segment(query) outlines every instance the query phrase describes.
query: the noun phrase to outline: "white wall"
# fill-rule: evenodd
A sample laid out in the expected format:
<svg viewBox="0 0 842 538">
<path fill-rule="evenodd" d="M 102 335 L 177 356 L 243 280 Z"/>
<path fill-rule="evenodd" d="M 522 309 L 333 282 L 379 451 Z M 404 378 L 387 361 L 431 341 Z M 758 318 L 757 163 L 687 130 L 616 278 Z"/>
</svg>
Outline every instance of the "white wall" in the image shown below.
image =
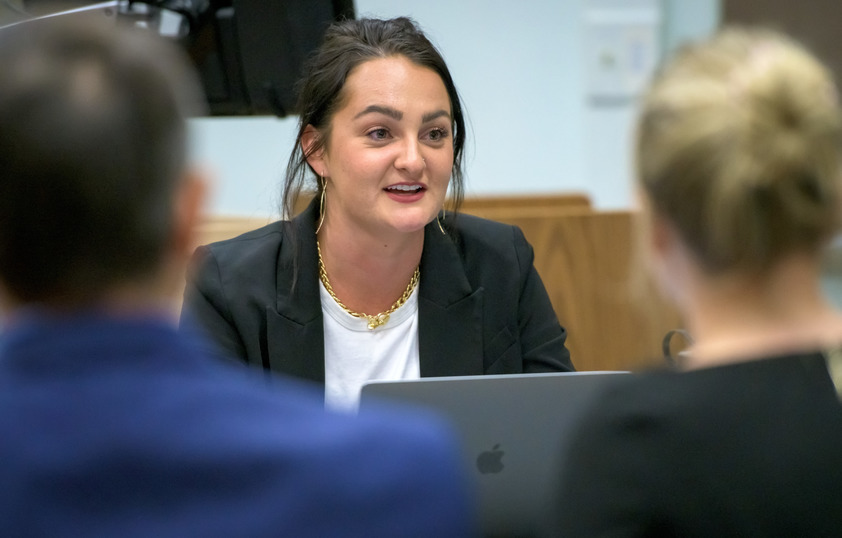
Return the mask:
<svg viewBox="0 0 842 538">
<path fill-rule="evenodd" d="M 405 14 L 414 18 L 442 51 L 464 101 L 469 124 L 466 163 L 467 194 L 498 194 L 585 191 L 599 208 L 621 208 L 630 206 L 629 143 L 635 104 L 633 99 L 598 105 L 588 100 L 587 67 L 587 26 L 584 19 L 586 11 L 607 2 L 622 3 L 632 0 L 458 0 L 356 0 L 357 16 L 391 17 Z M 212 212 L 252 216 L 277 214 L 280 182 L 295 132 L 295 118 L 252 117 L 248 118 L 204 118 L 191 121 L 195 142 L 195 156 L 212 170 L 217 178 Z M 719 21 L 719 0 L 633 0 L 656 8 L 663 22 L 662 43 L 669 49 L 685 38 L 709 34 Z"/>
</svg>

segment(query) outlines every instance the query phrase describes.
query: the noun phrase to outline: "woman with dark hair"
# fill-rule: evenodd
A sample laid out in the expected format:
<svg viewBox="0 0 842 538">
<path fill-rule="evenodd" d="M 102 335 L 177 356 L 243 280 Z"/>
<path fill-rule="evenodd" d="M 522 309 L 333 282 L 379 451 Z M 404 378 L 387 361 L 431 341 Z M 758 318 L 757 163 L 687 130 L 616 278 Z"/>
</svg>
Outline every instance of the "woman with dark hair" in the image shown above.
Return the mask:
<svg viewBox="0 0 842 538">
<path fill-rule="evenodd" d="M 328 406 L 355 408 L 361 387 L 367 380 L 572 370 L 563 330 L 533 264 L 533 251 L 518 228 L 443 210 L 448 187 L 457 210 L 463 194 L 462 152 L 466 135 L 461 102 L 443 57 L 409 18 L 351 20 L 333 24 L 307 67 L 300 89 L 298 137 L 289 160 L 283 198 L 285 215 L 290 218 L 300 191 L 312 180 L 317 196 L 300 215 L 198 250 L 196 270 L 186 292 L 183 318 L 197 321 L 227 353 L 259 367 L 325 383 Z"/>
</svg>

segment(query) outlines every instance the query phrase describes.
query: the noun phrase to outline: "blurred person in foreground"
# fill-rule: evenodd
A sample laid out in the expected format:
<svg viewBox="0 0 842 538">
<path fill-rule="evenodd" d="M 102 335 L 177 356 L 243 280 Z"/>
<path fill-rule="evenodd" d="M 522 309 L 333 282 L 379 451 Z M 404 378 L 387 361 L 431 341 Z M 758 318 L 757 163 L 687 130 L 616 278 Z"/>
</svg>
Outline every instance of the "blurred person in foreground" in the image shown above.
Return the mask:
<svg viewBox="0 0 842 538">
<path fill-rule="evenodd" d="M 798 44 L 782 35 L 762 29 L 725 29 L 708 41 L 684 47 L 658 74 L 644 100 L 637 135 L 637 174 L 643 205 L 645 243 L 656 279 L 681 311 L 695 342 L 679 372 L 652 372 L 626 381 L 607 393 L 585 419 L 561 479 L 561 536 L 838 536 L 842 529 L 842 378 L 842 315 L 824 298 L 820 285 L 821 258 L 840 225 L 842 125 L 837 93 L 828 70 Z"/>
<path fill-rule="evenodd" d="M 460 474 L 457 451 L 446 427 L 428 417 L 385 410 L 357 418 L 324 413 L 321 393 L 205 356 L 203 343 L 177 331 L 172 305 L 194 244 L 194 229 L 201 212 L 205 182 L 186 163 L 186 116 L 200 98 L 192 74 L 175 46 L 142 30 L 82 22 L 68 24 L 54 21 L 21 25 L 0 31 L 0 290 L 7 323 L 0 347 L 0 536 L 463 536 L 471 533 L 471 514 Z"/>
</svg>

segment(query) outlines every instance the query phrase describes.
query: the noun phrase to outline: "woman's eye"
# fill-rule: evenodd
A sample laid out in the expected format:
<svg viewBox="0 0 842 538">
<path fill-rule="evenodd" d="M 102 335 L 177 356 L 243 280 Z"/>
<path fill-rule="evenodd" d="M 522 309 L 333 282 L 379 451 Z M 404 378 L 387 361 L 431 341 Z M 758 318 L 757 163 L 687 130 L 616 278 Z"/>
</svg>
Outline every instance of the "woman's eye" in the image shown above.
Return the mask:
<svg viewBox="0 0 842 538">
<path fill-rule="evenodd" d="M 368 136 L 375 140 L 384 140 L 388 138 L 389 134 L 388 130 L 384 128 L 380 128 L 369 131 Z"/>
<path fill-rule="evenodd" d="M 430 140 L 435 142 L 440 141 L 445 138 L 447 134 L 444 129 L 437 128 L 430 131 L 427 136 Z"/>
</svg>

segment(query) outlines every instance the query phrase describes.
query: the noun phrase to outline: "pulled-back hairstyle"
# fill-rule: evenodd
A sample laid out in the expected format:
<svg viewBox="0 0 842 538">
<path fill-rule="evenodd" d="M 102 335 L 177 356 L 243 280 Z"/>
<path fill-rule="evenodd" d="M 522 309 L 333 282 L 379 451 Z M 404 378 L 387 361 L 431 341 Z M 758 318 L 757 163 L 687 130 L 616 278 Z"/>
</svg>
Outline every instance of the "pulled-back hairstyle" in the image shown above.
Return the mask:
<svg viewBox="0 0 842 538">
<path fill-rule="evenodd" d="M 638 180 L 655 213 L 671 220 L 704 269 L 713 274 L 732 270 L 760 273 L 783 256 L 797 252 L 816 253 L 832 237 L 840 222 L 842 124 L 836 90 L 830 72 L 795 41 L 769 30 L 732 28 L 723 30 L 708 41 L 684 47 L 657 75 L 645 99 L 638 127 L 636 158 Z"/>
<path fill-rule="evenodd" d="M 291 151 L 287 167 L 282 201 L 284 216 L 293 216 L 295 204 L 308 176 L 312 180 L 317 176 L 307 163 L 307 157 L 325 147 L 330 133 L 330 123 L 334 115 L 343 106 L 345 95 L 343 91 L 347 77 L 353 69 L 366 61 L 393 56 L 403 56 L 418 66 L 431 69 L 440 76 L 448 94 L 452 111 L 454 157 L 450 186 L 453 211 L 457 211 L 464 194 L 462 163 L 462 152 L 465 140 L 465 123 L 460 99 L 446 64 L 440 53 L 411 19 L 401 17 L 388 20 L 371 19 L 347 20 L 334 23 L 327 30 L 321 45 L 308 60 L 299 88 L 298 109 L 300 118 L 295 147 Z M 308 124 L 314 126 L 320 134 L 306 155 L 300 144 Z M 313 181 L 317 196 L 321 194 L 322 185 Z"/>
<path fill-rule="evenodd" d="M 90 20 L 68 22 L 48 19 L 0 30 L 0 278 L 11 297 L 21 302 L 72 305 L 97 302 L 113 285 L 150 277 L 158 268 L 171 234 L 172 199 L 186 162 L 186 108 L 199 104 L 199 89 L 177 47 L 146 31 Z"/>
</svg>

